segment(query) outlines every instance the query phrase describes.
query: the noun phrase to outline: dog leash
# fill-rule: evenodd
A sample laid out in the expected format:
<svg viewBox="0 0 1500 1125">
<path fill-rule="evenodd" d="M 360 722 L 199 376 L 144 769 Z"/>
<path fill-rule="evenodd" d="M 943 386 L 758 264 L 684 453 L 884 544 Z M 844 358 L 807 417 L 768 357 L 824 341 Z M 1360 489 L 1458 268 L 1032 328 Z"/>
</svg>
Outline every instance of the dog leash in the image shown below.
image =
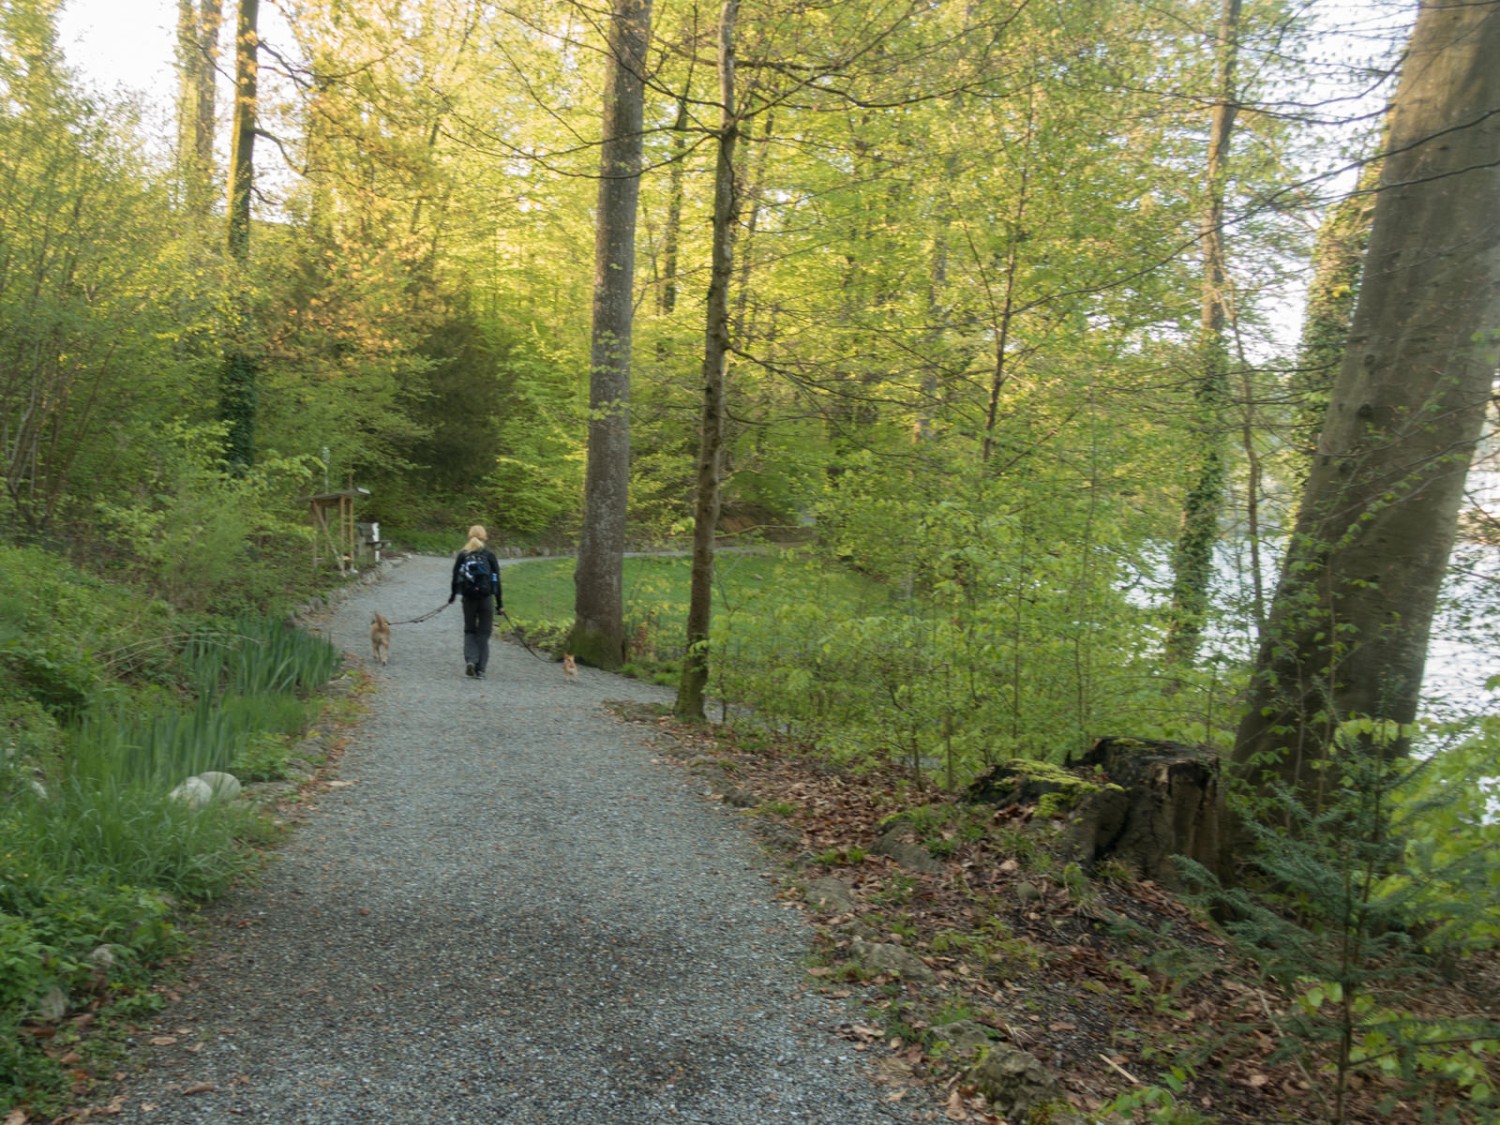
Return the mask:
<svg viewBox="0 0 1500 1125">
<path fill-rule="evenodd" d="M 520 629 L 506 611 L 502 608 L 500 613 L 510 625 L 514 634 L 526 650 L 535 658 L 544 662 L 551 663 L 550 659 L 541 656 L 529 645 Z M 422 623 L 436 616 L 447 608 L 450 602 L 445 602 L 433 610 L 415 618 L 390 622 L 391 626 L 400 625 Z"/>
<path fill-rule="evenodd" d="M 509 623 L 513 633 L 527 651 L 534 657 L 548 663 L 553 662 L 549 659 L 541 656 L 531 647 L 522 634 L 520 629 L 506 611 L 502 608 L 499 612 L 506 620 Z"/>
<path fill-rule="evenodd" d="M 420 616 L 410 619 L 399 621 L 391 621 L 390 625 L 400 625 L 422 623 L 434 617 L 447 608 L 450 603 L 445 602 L 433 610 Z"/>
</svg>

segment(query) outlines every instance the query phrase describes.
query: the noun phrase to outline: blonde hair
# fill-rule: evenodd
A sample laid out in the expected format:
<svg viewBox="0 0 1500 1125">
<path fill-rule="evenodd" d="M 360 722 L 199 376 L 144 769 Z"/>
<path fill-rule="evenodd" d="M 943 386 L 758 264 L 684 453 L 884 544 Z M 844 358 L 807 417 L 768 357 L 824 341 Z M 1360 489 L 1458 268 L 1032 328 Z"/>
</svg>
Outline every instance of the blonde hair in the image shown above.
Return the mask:
<svg viewBox="0 0 1500 1125">
<path fill-rule="evenodd" d="M 477 524 L 470 527 L 468 534 L 469 538 L 464 550 L 470 552 L 482 550 L 487 544 L 487 531 L 482 525 Z"/>
</svg>

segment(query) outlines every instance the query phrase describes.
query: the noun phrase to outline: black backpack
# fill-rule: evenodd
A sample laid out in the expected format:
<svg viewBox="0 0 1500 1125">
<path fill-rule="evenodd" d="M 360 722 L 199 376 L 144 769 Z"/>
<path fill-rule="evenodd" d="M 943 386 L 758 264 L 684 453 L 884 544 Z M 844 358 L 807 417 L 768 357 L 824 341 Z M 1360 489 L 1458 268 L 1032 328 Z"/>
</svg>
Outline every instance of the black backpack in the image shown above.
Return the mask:
<svg viewBox="0 0 1500 1125">
<path fill-rule="evenodd" d="M 460 563 L 458 575 L 460 592 L 465 596 L 488 596 L 494 593 L 493 573 L 486 557 L 482 552 L 467 555 Z"/>
</svg>

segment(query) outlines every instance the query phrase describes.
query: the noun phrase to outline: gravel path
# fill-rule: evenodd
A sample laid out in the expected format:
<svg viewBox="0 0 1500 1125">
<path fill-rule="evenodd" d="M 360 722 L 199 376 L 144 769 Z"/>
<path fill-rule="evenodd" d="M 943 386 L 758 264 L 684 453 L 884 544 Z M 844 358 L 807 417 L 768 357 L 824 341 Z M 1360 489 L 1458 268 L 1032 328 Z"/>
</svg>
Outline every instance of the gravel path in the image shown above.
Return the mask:
<svg viewBox="0 0 1500 1125">
<path fill-rule="evenodd" d="M 138 1046 L 146 1061 L 126 1082 L 118 1120 L 155 1122 L 395 1123 L 468 1122 L 758 1125 L 771 1122 L 867 1125 L 916 1120 L 913 1108 L 887 1103 L 830 1025 L 849 1015 L 797 988 L 809 934 L 796 912 L 774 902 L 765 857 L 729 812 L 692 792 L 686 772 L 654 761 L 640 731 L 602 710 L 604 700 L 666 701 L 662 690 L 587 669 L 567 685 L 558 666 L 496 639 L 486 681 L 464 677 L 458 607 L 427 622 L 396 627 L 390 666 L 376 670 L 372 710 L 340 763 L 340 786 L 323 794 L 262 879 L 228 899 L 181 995 Z M 374 608 L 397 620 L 417 616 L 446 597 L 450 561 L 418 556 L 391 566 L 384 581 L 353 594 L 333 615 L 333 639 L 342 648 L 368 661 L 367 623 Z"/>
</svg>

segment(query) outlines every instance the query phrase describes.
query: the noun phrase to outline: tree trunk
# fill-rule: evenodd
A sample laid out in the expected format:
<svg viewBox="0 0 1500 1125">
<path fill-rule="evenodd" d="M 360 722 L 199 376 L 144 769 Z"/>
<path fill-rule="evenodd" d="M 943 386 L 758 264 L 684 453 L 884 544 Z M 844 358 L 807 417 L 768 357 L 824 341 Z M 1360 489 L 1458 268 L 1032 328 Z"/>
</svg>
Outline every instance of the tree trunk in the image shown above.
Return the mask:
<svg viewBox="0 0 1500 1125">
<path fill-rule="evenodd" d="M 258 66 L 258 0 L 240 0 L 236 34 L 236 81 L 227 213 L 227 250 L 238 271 L 231 283 L 236 291 L 220 389 L 220 416 L 228 425 L 226 452 L 230 465 L 239 472 L 253 464 L 258 372 L 258 362 L 251 349 L 247 271 L 250 245 Z"/>
<path fill-rule="evenodd" d="M 1234 88 L 1241 0 L 1223 0 L 1216 39 L 1217 91 L 1211 123 L 1205 179 L 1207 200 L 1200 238 L 1203 263 L 1199 356 L 1202 368 L 1196 394 L 1198 468 L 1185 500 L 1180 533 L 1174 555 L 1170 621 L 1166 647 L 1167 664 L 1184 666 L 1195 658 L 1208 611 L 1214 552 L 1226 481 L 1226 431 L 1224 415 L 1229 405 L 1227 348 L 1225 341 L 1228 302 L 1226 257 L 1223 240 L 1227 166 L 1230 140 L 1238 107 Z"/>
<path fill-rule="evenodd" d="M 1389 142 L 1354 319 L 1297 521 L 1234 753 L 1239 774 L 1253 783 L 1282 782 L 1318 808 L 1322 762 L 1342 720 L 1364 716 L 1404 724 L 1416 716 L 1432 617 L 1455 533 L 1468 465 L 1485 418 L 1497 361 L 1494 333 L 1500 319 L 1500 139 L 1500 7 L 1493 5 L 1421 6 L 1394 105 Z"/>
<path fill-rule="evenodd" d="M 636 221 L 643 145 L 644 75 L 650 36 L 651 0 L 614 0 L 611 17 L 597 214 L 591 357 L 589 442 L 583 516 L 575 578 L 575 620 L 568 646 L 579 659 L 602 668 L 617 669 L 624 660 L 623 580 L 630 460 L 629 405 Z"/>
<path fill-rule="evenodd" d="M 178 25 L 178 58 L 182 73 L 179 110 L 179 173 L 182 179 L 183 203 L 195 240 L 204 237 L 212 206 L 218 41 L 221 19 L 220 0 L 179 0 Z"/>
<path fill-rule="evenodd" d="M 688 109 L 687 89 L 677 98 L 677 113 L 673 128 L 673 154 L 669 170 L 669 203 L 663 242 L 662 276 L 658 294 L 658 312 L 663 315 L 670 314 L 675 310 L 678 291 L 678 279 L 681 219 L 684 202 L 684 183 L 687 152 L 687 131 L 690 120 Z"/>
<path fill-rule="evenodd" d="M 706 314 L 703 390 L 691 586 L 686 635 L 687 648 L 674 709 L 679 718 L 704 719 L 704 698 L 709 672 L 708 644 L 711 620 L 715 535 L 720 511 L 720 473 L 723 439 L 725 370 L 730 348 L 728 290 L 733 271 L 733 234 L 738 202 L 734 160 L 740 127 L 735 104 L 735 68 L 733 39 L 738 0 L 724 0 L 719 27 L 719 71 L 721 122 L 717 138 L 711 269 Z"/>
<path fill-rule="evenodd" d="M 1049 797 L 1068 818 L 1063 845 L 1069 857 L 1089 866 L 1108 860 L 1126 864 L 1136 876 L 1175 889 L 1181 885 L 1181 874 L 1175 861 L 1178 855 L 1193 859 L 1217 875 L 1222 867 L 1225 819 L 1219 760 L 1211 751 L 1168 742 L 1112 737 L 1099 739 L 1081 758 L 1068 760 L 1065 775 L 1053 768 L 1017 761 L 996 765 L 968 786 L 965 799 L 1002 808 L 1043 804 Z"/>
</svg>

